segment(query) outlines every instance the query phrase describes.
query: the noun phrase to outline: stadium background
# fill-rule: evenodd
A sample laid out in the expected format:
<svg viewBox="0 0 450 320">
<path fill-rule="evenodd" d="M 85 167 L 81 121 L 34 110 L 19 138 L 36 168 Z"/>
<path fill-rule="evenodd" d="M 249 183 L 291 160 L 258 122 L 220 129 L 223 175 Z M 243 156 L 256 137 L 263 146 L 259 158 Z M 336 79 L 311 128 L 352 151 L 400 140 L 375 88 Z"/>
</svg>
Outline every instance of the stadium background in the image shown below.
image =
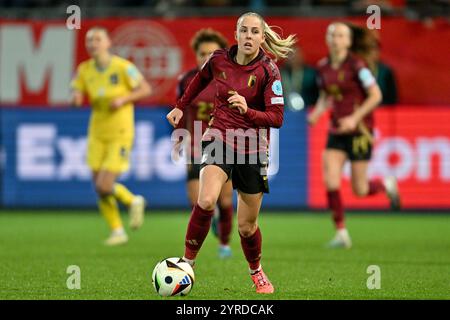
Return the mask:
<svg viewBox="0 0 450 320">
<path fill-rule="evenodd" d="M 69 30 L 66 26 L 66 3 L 62 1 L 35 1 L 34 10 L 11 5 L 12 1 L 4 1 L 0 24 L 0 148 L 1 171 L 0 207 L 10 208 L 21 207 L 95 207 L 95 197 L 84 158 L 89 107 L 74 111 L 67 104 L 70 80 L 77 65 L 87 57 L 83 37 L 90 26 L 99 25 L 107 27 L 111 33 L 116 53 L 134 62 L 154 87 L 154 96 L 138 105 L 136 114 L 137 130 L 132 170 L 122 178 L 131 189 L 146 196 L 153 208 L 187 207 L 184 165 L 171 162 L 171 129 L 163 117 L 174 100 L 177 76 L 196 64 L 188 42 L 199 28 L 212 27 L 220 31 L 232 42 L 236 16 L 258 5 L 270 24 L 280 26 L 285 34 L 296 33 L 308 64 L 313 66 L 327 53 L 323 35 L 329 21 L 346 18 L 364 25 L 369 15 L 353 6 L 342 6 L 343 1 L 304 1 L 276 2 L 276 7 L 270 7 L 271 1 L 266 1 L 267 8 L 259 6 L 265 1 L 256 1 L 244 8 L 231 6 L 231 1 L 216 1 L 221 6 L 194 6 L 195 1 L 166 2 L 167 8 L 148 0 L 146 5 L 131 7 L 119 2 L 73 2 L 81 5 L 81 30 Z M 391 6 L 382 9 L 380 37 L 382 58 L 396 73 L 399 100 L 397 104 L 380 107 L 377 111 L 376 146 L 370 170 L 371 177 L 394 173 L 399 179 L 404 207 L 408 209 L 450 209 L 450 126 L 450 94 L 448 90 L 450 63 L 448 56 L 450 49 L 450 26 L 445 16 L 434 17 L 434 10 L 440 15 L 446 15 L 440 2 L 431 10 L 414 11 L 409 1 L 391 1 Z M 276 134 L 274 148 L 279 147 L 279 156 L 273 159 L 274 174 L 271 179 L 271 193 L 264 200 L 264 209 L 291 209 L 324 208 L 325 199 L 320 170 L 320 154 L 325 142 L 326 118 L 313 130 L 305 125 L 306 109 L 298 111 L 286 109 L 285 124 Z M 352 197 L 347 177 L 344 189 L 346 203 L 351 208 L 380 209 L 387 208 L 387 200 L 382 196 L 362 201 Z"/>
</svg>

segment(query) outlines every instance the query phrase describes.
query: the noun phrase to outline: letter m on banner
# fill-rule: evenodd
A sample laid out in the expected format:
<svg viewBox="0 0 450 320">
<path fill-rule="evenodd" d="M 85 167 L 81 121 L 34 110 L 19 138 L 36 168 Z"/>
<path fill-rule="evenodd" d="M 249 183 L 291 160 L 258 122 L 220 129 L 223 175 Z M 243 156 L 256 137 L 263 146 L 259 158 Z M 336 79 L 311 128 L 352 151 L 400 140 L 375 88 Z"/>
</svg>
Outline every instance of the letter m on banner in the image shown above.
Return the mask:
<svg viewBox="0 0 450 320">
<path fill-rule="evenodd" d="M 35 97 L 43 94 L 47 95 L 45 101 L 49 104 L 57 104 L 67 102 L 69 94 L 69 85 L 73 71 L 75 37 L 75 33 L 66 29 L 65 25 L 45 25 L 42 29 L 34 24 L 27 23 L 19 24 L 0 24 L 0 103 L 9 104 L 33 104 L 33 100 L 27 102 L 25 98 L 27 93 Z M 34 34 L 39 29 L 39 40 Z M 25 88 L 26 92 L 21 92 L 21 88 Z"/>
</svg>

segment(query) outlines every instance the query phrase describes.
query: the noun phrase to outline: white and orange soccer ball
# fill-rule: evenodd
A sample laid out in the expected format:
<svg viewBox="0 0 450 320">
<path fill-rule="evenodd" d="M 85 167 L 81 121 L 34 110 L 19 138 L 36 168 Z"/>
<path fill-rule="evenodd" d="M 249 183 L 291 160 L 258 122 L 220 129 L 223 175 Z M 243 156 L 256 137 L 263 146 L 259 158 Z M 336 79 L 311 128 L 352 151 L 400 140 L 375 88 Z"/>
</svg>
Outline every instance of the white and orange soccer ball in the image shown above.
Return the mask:
<svg viewBox="0 0 450 320">
<path fill-rule="evenodd" d="M 152 282 L 155 289 L 158 294 L 165 297 L 170 296 L 178 296 L 176 295 L 185 296 L 190 292 L 193 286 L 195 279 L 192 267 L 186 262 L 180 258 L 174 257 L 172 258 L 168 258 L 158 262 L 153 271 L 152 276 Z"/>
</svg>

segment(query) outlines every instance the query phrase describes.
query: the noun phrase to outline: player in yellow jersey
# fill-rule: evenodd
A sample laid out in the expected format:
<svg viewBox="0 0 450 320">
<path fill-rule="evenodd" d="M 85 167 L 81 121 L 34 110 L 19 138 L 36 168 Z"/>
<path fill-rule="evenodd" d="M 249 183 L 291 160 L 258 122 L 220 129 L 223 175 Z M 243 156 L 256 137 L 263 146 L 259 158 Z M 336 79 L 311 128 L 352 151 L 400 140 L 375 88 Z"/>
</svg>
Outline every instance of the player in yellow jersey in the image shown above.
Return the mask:
<svg viewBox="0 0 450 320">
<path fill-rule="evenodd" d="M 84 94 L 86 95 L 92 108 L 88 133 L 88 141 L 87 162 L 93 173 L 93 180 L 98 197 L 98 205 L 111 230 L 111 236 L 105 241 L 105 245 L 118 245 L 128 242 L 128 237 L 123 227 L 118 207 L 117 200 L 129 208 L 130 220 L 130 227 L 135 230 L 142 225 L 144 217 L 145 201 L 142 196 L 132 194 L 124 185 L 116 182 L 118 176 L 129 169 L 129 159 L 134 137 L 134 108 L 133 103 L 151 94 L 151 87 L 132 63 L 110 53 L 111 42 L 107 30 L 100 27 L 93 27 L 86 33 L 86 48 L 91 58 L 81 63 L 78 67 L 76 75 L 71 83 L 72 93 L 71 101 L 76 106 L 82 106 Z"/>
</svg>

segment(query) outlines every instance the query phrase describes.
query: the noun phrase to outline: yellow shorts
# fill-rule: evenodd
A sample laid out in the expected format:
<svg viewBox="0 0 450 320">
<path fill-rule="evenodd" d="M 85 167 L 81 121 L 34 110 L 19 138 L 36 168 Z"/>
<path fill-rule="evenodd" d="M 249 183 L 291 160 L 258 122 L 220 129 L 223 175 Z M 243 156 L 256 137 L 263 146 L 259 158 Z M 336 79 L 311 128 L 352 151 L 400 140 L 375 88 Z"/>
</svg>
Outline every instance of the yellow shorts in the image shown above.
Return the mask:
<svg viewBox="0 0 450 320">
<path fill-rule="evenodd" d="M 133 139 L 122 139 L 106 141 L 93 137 L 88 137 L 87 163 L 93 172 L 103 170 L 115 173 L 123 173 L 129 169 L 129 159 L 133 143 Z"/>
</svg>

